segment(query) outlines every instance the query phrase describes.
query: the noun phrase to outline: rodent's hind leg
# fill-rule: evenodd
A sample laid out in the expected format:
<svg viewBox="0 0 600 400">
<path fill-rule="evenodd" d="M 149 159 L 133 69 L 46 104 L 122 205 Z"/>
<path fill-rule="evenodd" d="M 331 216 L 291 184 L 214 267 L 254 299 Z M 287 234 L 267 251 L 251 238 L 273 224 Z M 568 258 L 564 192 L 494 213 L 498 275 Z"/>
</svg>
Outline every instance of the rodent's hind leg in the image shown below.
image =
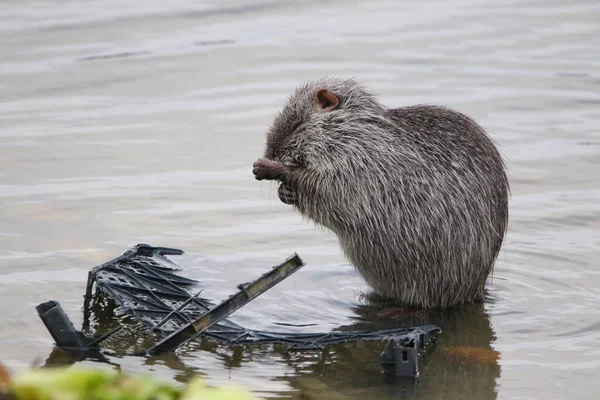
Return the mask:
<svg viewBox="0 0 600 400">
<path fill-rule="evenodd" d="M 282 183 L 279 187 L 278 190 L 278 196 L 281 201 L 285 204 L 292 205 L 297 203 L 297 199 L 296 192 L 288 186 Z"/>
</svg>

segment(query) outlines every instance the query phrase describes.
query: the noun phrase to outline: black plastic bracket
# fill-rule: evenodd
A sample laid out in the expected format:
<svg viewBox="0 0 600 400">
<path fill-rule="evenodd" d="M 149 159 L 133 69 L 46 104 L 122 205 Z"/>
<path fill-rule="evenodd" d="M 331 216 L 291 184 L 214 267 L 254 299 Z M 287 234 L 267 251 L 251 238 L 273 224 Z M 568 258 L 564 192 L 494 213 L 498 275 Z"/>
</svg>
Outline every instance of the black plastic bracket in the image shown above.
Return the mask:
<svg viewBox="0 0 600 400">
<path fill-rule="evenodd" d="M 405 377 L 413 377 L 417 378 L 420 374 L 420 370 L 419 365 L 420 357 L 425 351 L 428 345 L 433 342 L 432 331 L 417 328 L 410 337 L 396 338 L 389 340 L 381 354 L 381 362 L 384 367 L 395 370 L 395 375 Z"/>
</svg>

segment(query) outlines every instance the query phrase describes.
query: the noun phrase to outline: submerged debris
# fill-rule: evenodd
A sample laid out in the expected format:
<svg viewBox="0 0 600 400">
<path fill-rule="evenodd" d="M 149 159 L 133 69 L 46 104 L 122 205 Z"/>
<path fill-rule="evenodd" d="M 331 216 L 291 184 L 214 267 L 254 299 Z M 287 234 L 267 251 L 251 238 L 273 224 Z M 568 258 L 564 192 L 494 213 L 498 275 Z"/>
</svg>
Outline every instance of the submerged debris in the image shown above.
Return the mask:
<svg viewBox="0 0 600 400">
<path fill-rule="evenodd" d="M 84 304 L 84 321 L 88 321 L 92 312 L 91 304 L 103 294 L 119 305 L 119 310 L 145 326 L 149 332 L 157 334 L 160 338 L 152 347 L 136 355 L 148 355 L 173 351 L 185 343 L 199 336 L 217 341 L 230 346 L 269 344 L 283 344 L 290 350 L 305 350 L 322 348 L 327 345 L 363 341 L 386 341 L 387 345 L 382 354 L 382 366 L 394 369 L 397 376 L 417 377 L 419 358 L 441 330 L 434 325 L 371 331 L 312 333 L 291 333 L 259 331 L 247 329 L 227 319 L 229 315 L 301 268 L 304 264 L 298 255 L 294 255 L 254 281 L 238 286 L 239 291 L 216 306 L 210 301 L 201 297 L 199 290 L 194 291 L 199 282 L 178 275 L 179 267 L 165 256 L 183 254 L 182 250 L 139 244 L 118 257 L 90 270 Z M 72 353 L 99 352 L 101 342 L 119 331 L 119 326 L 101 337 L 91 338 L 76 330 L 57 302 L 51 301 L 37 305 L 38 313 L 59 347 Z"/>
</svg>

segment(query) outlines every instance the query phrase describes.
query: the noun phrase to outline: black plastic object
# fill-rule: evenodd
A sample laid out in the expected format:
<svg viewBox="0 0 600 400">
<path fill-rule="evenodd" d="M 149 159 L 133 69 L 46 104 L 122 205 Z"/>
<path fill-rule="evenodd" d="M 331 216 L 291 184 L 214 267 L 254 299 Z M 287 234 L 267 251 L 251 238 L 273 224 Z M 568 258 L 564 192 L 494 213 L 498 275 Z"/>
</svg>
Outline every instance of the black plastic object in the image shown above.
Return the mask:
<svg viewBox="0 0 600 400">
<path fill-rule="evenodd" d="M 249 330 L 227 319 L 227 316 L 293 273 L 303 266 L 302 261 L 296 254 L 252 282 L 237 286 L 241 290 L 217 306 L 209 300 L 201 297 L 196 287 L 198 282 L 175 274 L 181 268 L 165 256 L 183 254 L 182 250 L 139 244 L 119 257 L 92 269 L 89 273 L 84 305 L 84 321 L 89 321 L 92 300 L 103 293 L 117 304 L 121 312 L 129 315 L 155 333 L 162 337 L 157 344 L 141 354 L 155 354 L 175 349 L 184 343 L 198 336 L 233 346 L 268 344 L 283 344 L 290 350 L 303 350 L 321 348 L 327 345 L 363 341 L 383 341 L 388 342 L 380 360 L 386 368 L 395 367 L 396 376 L 417 377 L 419 372 L 418 360 L 429 344 L 433 342 L 440 329 L 432 325 L 372 331 L 315 333 L 281 333 Z M 72 347 L 69 343 L 78 343 L 83 346 L 97 347 L 98 342 L 116 332 L 119 328 L 97 339 L 89 339 L 74 329 L 70 323 L 60 324 L 71 327 L 64 330 L 64 336 L 57 335 L 55 324 L 48 324 L 40 314 L 59 347 L 67 349 Z M 58 307 L 64 319 L 69 321 L 57 302 L 47 302 Z"/>
<path fill-rule="evenodd" d="M 72 323 L 58 302 L 54 301 L 49 301 L 39 304 L 36 308 L 38 314 L 55 341 L 56 345 L 63 349 L 76 352 L 80 352 L 87 351 L 94 347 L 94 341 L 75 329 Z"/>
<path fill-rule="evenodd" d="M 92 269 L 88 275 L 88 279 L 84 305 L 85 320 L 89 318 L 90 306 L 93 296 L 104 292 L 119 305 L 122 312 L 129 314 L 148 327 L 151 332 L 156 332 L 163 335 L 168 334 L 195 320 L 206 313 L 214 306 L 212 302 L 199 296 L 200 290 L 194 294 L 191 291 L 198 282 L 175 274 L 181 268 L 164 256 L 184 254 L 182 250 L 139 244 L 119 257 Z M 228 321 L 224 321 L 216 327 L 224 329 L 241 327 Z"/>
<path fill-rule="evenodd" d="M 84 356 L 89 353 L 94 353 L 100 350 L 100 343 L 118 331 L 120 326 L 104 335 L 95 338 L 91 338 L 79 331 L 75 329 L 71 321 L 58 302 L 54 301 L 49 301 L 35 306 L 39 316 L 55 341 L 58 347 L 75 355 Z"/>
<path fill-rule="evenodd" d="M 256 280 L 240 287 L 240 291 L 235 294 L 195 320 L 182 327 L 178 330 L 162 340 L 148 351 L 148 354 L 157 354 L 174 350 L 183 343 L 194 338 L 208 329 L 261 294 L 286 278 L 301 268 L 304 264 L 297 254 L 296 254 L 284 262 Z M 176 310 L 179 312 L 186 306 L 186 302 Z"/>
<path fill-rule="evenodd" d="M 436 327 L 418 327 L 400 338 L 394 338 L 389 340 L 381 355 L 381 362 L 384 367 L 389 368 L 394 368 L 396 376 L 407 376 L 418 377 L 420 373 L 419 366 L 419 359 L 433 339 L 432 335 L 438 334 L 438 330 L 430 329 Z"/>
</svg>

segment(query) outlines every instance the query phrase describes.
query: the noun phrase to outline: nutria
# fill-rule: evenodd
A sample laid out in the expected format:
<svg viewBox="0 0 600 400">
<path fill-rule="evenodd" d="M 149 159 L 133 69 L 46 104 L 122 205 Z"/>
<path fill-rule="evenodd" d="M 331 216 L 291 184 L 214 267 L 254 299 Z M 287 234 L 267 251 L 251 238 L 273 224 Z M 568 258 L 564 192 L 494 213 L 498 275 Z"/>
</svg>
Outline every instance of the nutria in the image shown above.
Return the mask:
<svg viewBox="0 0 600 400">
<path fill-rule="evenodd" d="M 280 180 L 279 197 L 285 204 L 293 204 L 302 215 L 332 230 L 337 236 L 345 255 L 378 295 L 415 307 L 439 308 L 484 300 L 485 282 L 492 271 L 507 230 L 509 186 L 502 157 L 484 129 L 466 115 L 441 106 L 420 105 L 391 109 L 382 104 L 357 81 L 338 78 L 324 78 L 298 87 L 267 132 L 265 157 L 255 162 L 253 172 L 257 180 Z"/>
</svg>

